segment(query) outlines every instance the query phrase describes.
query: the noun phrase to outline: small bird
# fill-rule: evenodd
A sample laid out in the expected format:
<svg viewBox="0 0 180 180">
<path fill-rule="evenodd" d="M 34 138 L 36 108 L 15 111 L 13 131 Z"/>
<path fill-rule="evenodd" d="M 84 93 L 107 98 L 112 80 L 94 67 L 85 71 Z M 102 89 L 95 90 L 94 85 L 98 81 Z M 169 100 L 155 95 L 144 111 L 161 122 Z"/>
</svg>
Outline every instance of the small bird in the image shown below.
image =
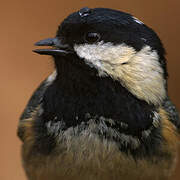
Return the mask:
<svg viewBox="0 0 180 180">
<path fill-rule="evenodd" d="M 165 180 L 169 179 L 176 165 L 179 141 L 180 123 L 178 112 L 168 96 L 167 89 L 167 79 L 168 75 L 166 67 L 165 50 L 159 38 L 155 32 L 138 19 L 127 13 L 106 8 L 85 8 L 71 14 L 62 22 L 57 31 L 55 38 L 50 38 L 37 42 L 35 46 L 51 46 L 46 48 L 33 50 L 37 54 L 52 56 L 55 67 L 54 72 L 42 82 L 29 101 L 20 119 L 18 130 L 18 135 L 22 142 L 22 161 L 28 180 L 153 180 Z"/>
</svg>

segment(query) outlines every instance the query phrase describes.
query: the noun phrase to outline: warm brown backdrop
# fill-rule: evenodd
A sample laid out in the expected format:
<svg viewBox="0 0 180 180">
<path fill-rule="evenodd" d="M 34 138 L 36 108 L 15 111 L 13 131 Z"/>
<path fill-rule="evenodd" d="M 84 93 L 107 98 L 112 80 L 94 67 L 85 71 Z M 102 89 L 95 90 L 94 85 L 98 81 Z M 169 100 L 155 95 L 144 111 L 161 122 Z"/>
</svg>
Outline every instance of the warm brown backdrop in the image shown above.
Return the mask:
<svg viewBox="0 0 180 180">
<path fill-rule="evenodd" d="M 7 0 L 4 2 L 1 0 L 0 7 L 0 69 L 0 124 L 0 140 L 1 144 L 0 149 L 0 180 L 24 180 L 26 179 L 21 166 L 20 157 L 20 142 L 16 136 L 16 129 L 19 116 L 33 91 L 38 85 L 51 71 L 53 66 L 49 57 L 41 56 L 32 53 L 33 43 L 44 38 L 54 36 L 58 24 L 70 13 L 84 6 L 95 7 L 108 7 L 130 12 L 150 26 L 158 33 L 163 41 L 167 51 L 168 67 L 170 76 L 169 81 L 169 93 L 172 99 L 180 110 L 180 83 L 179 85 L 180 73 L 179 69 L 180 63 L 179 58 L 180 28 L 180 10 L 179 12 L 180 1 L 176 0 L 153 0 L 149 1 L 143 0 L 90 0 L 88 1 L 78 0 L 19 0 L 15 1 L 11 0 Z M 173 180 L 177 180 L 180 179 L 180 164 L 179 167 Z"/>
</svg>

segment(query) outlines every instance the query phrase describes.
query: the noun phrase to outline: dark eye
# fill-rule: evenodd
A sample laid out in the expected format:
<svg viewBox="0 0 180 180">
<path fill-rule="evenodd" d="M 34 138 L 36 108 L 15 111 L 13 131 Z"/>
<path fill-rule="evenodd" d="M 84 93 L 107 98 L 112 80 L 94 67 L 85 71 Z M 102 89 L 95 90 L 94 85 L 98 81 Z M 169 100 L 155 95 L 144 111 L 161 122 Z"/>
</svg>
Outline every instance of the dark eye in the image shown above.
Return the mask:
<svg viewBox="0 0 180 180">
<path fill-rule="evenodd" d="M 95 43 L 99 41 L 100 39 L 100 34 L 96 33 L 88 32 L 90 33 L 85 34 L 85 41 L 89 43 Z"/>
</svg>

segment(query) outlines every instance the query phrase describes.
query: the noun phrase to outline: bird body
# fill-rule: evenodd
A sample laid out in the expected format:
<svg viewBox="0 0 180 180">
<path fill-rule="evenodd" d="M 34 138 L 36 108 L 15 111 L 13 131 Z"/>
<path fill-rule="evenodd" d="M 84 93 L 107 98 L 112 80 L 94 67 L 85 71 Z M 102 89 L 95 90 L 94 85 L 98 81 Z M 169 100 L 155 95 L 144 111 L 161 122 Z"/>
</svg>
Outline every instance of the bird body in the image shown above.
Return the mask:
<svg viewBox="0 0 180 180">
<path fill-rule="evenodd" d="M 39 49 L 34 51 L 40 54 L 52 55 L 55 65 L 55 71 L 40 85 L 31 98 L 20 119 L 18 130 L 18 135 L 23 142 L 22 149 L 23 165 L 29 180 L 79 180 L 83 179 L 90 180 L 128 180 L 132 179 L 137 180 L 168 180 L 176 165 L 178 146 L 178 132 L 180 125 L 179 117 L 175 107 L 170 100 L 167 94 L 167 73 L 163 47 L 160 40 L 154 32 L 140 21 L 129 14 L 114 10 L 99 8 L 92 9 L 84 8 L 67 17 L 60 26 L 55 37 L 40 41 L 35 45 L 42 46 L 54 46 L 50 49 Z"/>
</svg>

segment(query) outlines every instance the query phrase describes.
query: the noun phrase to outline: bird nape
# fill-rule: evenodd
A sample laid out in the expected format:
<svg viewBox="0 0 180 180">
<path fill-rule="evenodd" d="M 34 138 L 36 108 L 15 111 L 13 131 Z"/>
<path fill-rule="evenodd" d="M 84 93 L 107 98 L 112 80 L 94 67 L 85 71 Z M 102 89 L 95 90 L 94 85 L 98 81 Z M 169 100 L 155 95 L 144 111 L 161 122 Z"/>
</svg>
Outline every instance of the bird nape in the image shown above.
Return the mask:
<svg viewBox="0 0 180 180">
<path fill-rule="evenodd" d="M 38 49 L 33 51 L 39 54 L 52 56 L 55 66 L 55 70 L 37 89 L 29 101 L 21 117 L 18 128 L 18 135 L 22 141 L 22 156 L 24 169 L 29 180 L 111 180 L 153 180 L 168 180 L 174 169 L 177 157 L 180 122 L 177 110 L 169 98 L 167 92 L 167 75 L 165 55 L 165 51 L 161 42 L 156 33 L 142 22 L 128 13 L 105 8 L 83 8 L 67 17 L 60 25 L 54 38 L 50 38 L 37 42 L 35 46 L 50 46 L 50 48 Z"/>
</svg>

